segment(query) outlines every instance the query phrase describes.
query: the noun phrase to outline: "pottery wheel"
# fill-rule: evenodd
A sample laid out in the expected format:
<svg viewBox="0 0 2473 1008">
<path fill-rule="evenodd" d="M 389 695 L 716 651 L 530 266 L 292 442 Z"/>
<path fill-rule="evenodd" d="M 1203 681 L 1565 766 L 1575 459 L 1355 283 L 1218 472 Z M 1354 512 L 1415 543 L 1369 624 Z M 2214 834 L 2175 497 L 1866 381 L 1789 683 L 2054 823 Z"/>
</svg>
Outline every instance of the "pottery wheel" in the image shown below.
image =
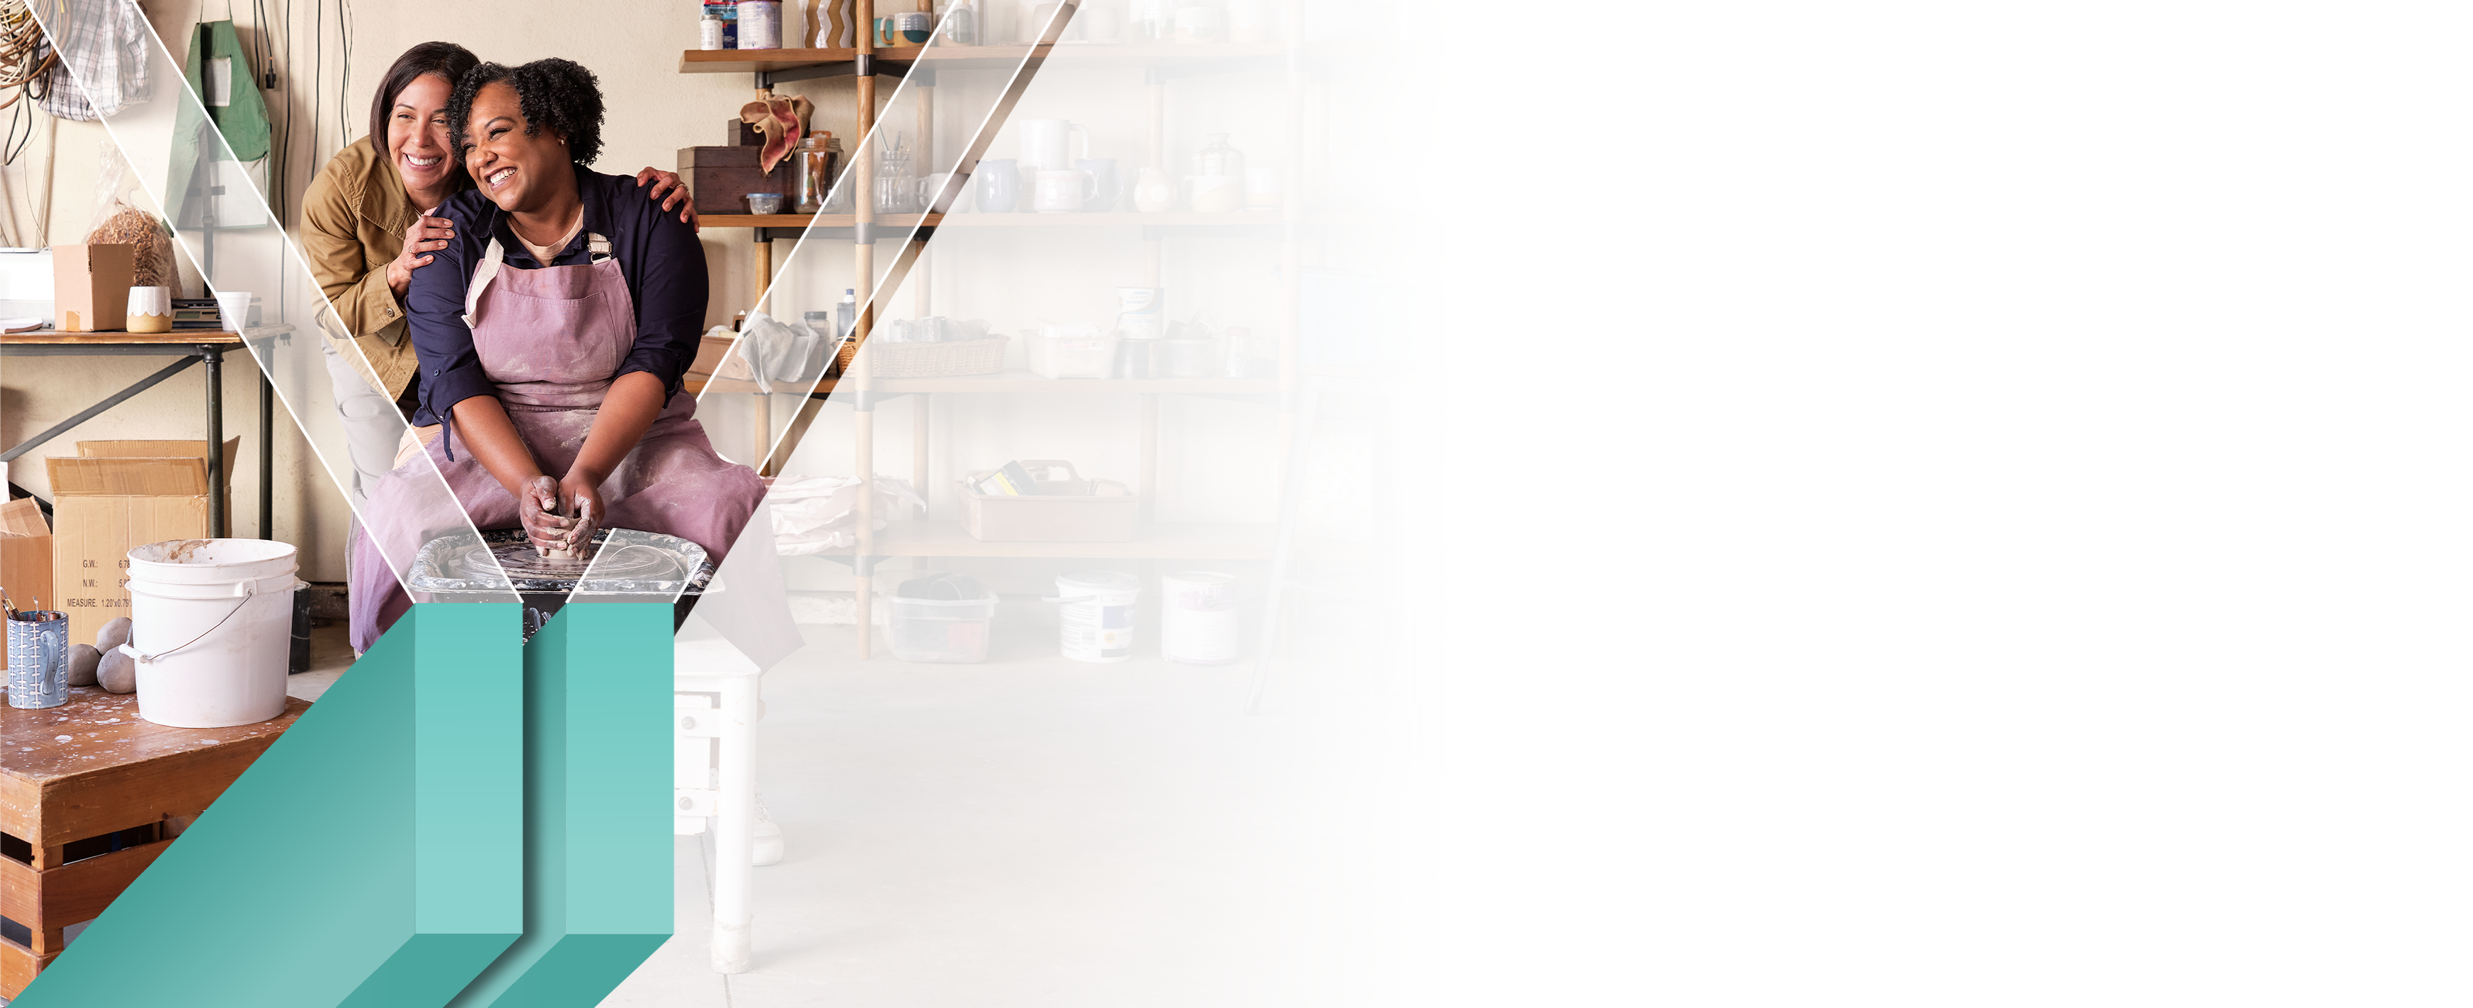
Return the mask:
<svg viewBox="0 0 2473 1008">
<path fill-rule="evenodd" d="M 542 557 L 530 543 L 519 541 L 464 547 L 451 562 L 459 577 L 493 578 L 497 575 L 480 556 L 484 547 L 507 577 L 518 580 L 576 582 L 590 572 L 596 580 L 654 580 L 675 579 L 682 566 L 677 557 L 667 550 L 643 546 L 622 546 L 615 550 L 597 549 L 595 559 L 555 559 Z"/>
</svg>

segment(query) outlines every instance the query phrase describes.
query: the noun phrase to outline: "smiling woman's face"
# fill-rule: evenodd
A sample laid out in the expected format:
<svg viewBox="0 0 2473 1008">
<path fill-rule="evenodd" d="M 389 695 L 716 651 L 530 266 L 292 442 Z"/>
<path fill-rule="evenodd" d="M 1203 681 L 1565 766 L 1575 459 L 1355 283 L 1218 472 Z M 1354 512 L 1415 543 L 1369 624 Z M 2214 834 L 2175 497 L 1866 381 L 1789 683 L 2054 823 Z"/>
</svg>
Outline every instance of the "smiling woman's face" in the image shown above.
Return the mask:
<svg viewBox="0 0 2473 1008">
<path fill-rule="evenodd" d="M 470 146 L 464 153 L 464 166 L 486 197 L 510 213 L 541 212 L 562 188 L 557 183 L 562 178 L 572 181 L 574 168 L 562 138 L 549 128 L 528 136 L 516 91 L 508 82 L 492 82 L 475 94 L 465 131 Z"/>
<path fill-rule="evenodd" d="M 398 93 L 390 112 L 387 131 L 388 153 L 408 191 L 416 193 L 437 193 L 445 188 L 454 170 L 444 112 L 453 86 L 442 76 L 431 74 L 417 77 Z"/>
</svg>

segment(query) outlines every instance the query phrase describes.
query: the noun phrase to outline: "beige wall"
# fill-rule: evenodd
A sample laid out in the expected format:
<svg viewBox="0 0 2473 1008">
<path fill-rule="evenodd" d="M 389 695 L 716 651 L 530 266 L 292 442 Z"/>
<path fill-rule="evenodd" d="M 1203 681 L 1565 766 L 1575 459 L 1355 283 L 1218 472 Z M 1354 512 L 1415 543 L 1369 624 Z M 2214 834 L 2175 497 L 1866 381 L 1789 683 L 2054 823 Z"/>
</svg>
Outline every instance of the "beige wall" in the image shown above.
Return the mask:
<svg viewBox="0 0 2473 1008">
<path fill-rule="evenodd" d="M 578 61 L 600 75 L 609 110 L 600 171 L 628 174 L 647 165 L 674 169 L 678 147 L 721 143 L 723 124 L 754 92 L 748 75 L 679 75 L 679 52 L 695 45 L 697 8 L 683 0 L 526 0 L 430 0 L 420 3 L 354 4 L 349 82 L 333 11 L 324 23 L 324 74 L 316 74 L 320 39 L 309 10 L 293 5 L 294 24 L 255 25 L 251 4 L 231 4 L 245 46 L 264 31 L 289 40 L 292 61 L 255 69 L 278 73 L 278 88 L 266 94 L 278 124 L 296 123 L 286 149 L 286 176 L 279 181 L 290 225 L 296 225 L 298 197 L 316 168 L 366 129 L 366 109 L 388 64 L 408 45 L 434 39 L 460 42 L 485 60 L 516 63 L 554 55 Z M 169 358 L 10 358 L 0 380 L 0 443 L 15 443 L 169 363 Z M 304 577 L 325 582 L 343 580 L 342 543 L 350 512 L 323 473 L 310 467 L 299 436 L 279 420 L 274 537 L 304 545 Z M 194 368 L 74 430 L 36 454 L 73 452 L 72 439 L 203 437 L 203 369 Z M 60 123 L 51 222 L 53 243 L 76 242 L 90 226 L 98 150 L 109 137 L 98 123 Z M 245 436 L 236 476 L 234 533 L 257 535 L 254 473 L 257 465 L 255 381 L 244 363 L 227 370 L 226 432 Z M 752 246 L 745 231 L 711 230 L 703 236 L 714 284 L 707 323 L 724 323 L 751 299 Z M 818 104 L 814 126 L 849 137 L 852 83 L 845 79 L 788 84 L 779 91 L 807 95 Z M 200 8 L 198 0 L 140 0 L 173 53 L 183 53 Z M 40 494 L 50 493 L 38 456 L 11 465 L 10 479 Z M 205 9 L 220 17 L 225 5 L 209 2 Z M 198 292 L 194 272 L 185 271 L 192 295 Z M 349 130 L 336 122 L 339 102 Z M 795 11 L 788 31 L 800 31 Z"/>
</svg>

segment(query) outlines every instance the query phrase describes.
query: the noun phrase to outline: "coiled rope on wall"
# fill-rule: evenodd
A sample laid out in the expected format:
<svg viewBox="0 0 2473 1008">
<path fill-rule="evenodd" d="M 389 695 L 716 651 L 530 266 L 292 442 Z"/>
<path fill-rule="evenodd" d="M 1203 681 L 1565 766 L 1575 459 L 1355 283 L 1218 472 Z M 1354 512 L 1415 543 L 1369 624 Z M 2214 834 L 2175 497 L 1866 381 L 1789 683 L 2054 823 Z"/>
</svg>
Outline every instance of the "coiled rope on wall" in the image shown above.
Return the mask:
<svg viewBox="0 0 2473 1008">
<path fill-rule="evenodd" d="M 31 15 L 27 0 L 0 0 L 0 91 L 16 91 L 0 101 L 0 108 L 10 107 L 25 97 L 32 86 L 39 81 L 57 60 L 57 54 L 48 44 L 39 25 Z"/>
</svg>

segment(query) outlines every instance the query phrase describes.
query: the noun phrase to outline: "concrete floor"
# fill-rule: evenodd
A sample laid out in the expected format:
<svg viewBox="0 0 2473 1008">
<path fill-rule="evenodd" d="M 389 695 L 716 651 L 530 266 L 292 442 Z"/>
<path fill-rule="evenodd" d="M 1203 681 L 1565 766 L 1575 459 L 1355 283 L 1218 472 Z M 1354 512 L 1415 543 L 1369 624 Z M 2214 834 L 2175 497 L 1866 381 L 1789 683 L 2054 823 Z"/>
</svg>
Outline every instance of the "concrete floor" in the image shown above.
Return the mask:
<svg viewBox="0 0 2473 1008">
<path fill-rule="evenodd" d="M 604 1005 L 754 1008 L 778 1006 L 1254 1006 L 1378 1002 L 1395 930 L 1388 914 L 1398 853 L 1382 833 L 1400 789 L 1388 785 L 1384 666 L 1348 654 L 1282 663 L 1265 715 L 1245 714 L 1253 666 L 1192 667 L 1151 659 L 1097 666 L 1058 658 L 1050 629 L 1002 627 L 987 665 L 906 665 L 888 657 L 852 662 L 850 627 L 802 627 L 810 645 L 766 676 L 761 790 L 787 841 L 785 861 L 758 870 L 754 969 L 728 978 L 708 968 L 707 845 L 691 837 L 678 842 L 678 933 Z"/>
<path fill-rule="evenodd" d="M 700 836 L 676 841 L 677 934 L 602 1004 L 691 1008 L 1051 1005 L 1079 1008 L 1367 1004 L 1381 1002 L 1397 952 L 1400 839 L 1384 833 L 1397 814 L 1397 666 L 1308 629 L 1295 660 L 1278 663 L 1264 714 L 1247 715 L 1253 666 L 1187 667 L 1148 657 L 1108 666 L 1059 658 L 1050 627 L 1000 625 L 986 665 L 907 665 L 886 656 L 854 662 L 851 627 L 802 626 L 809 645 L 764 677 L 761 791 L 786 839 L 785 861 L 758 870 L 754 969 L 731 977 L 710 970 L 708 846 Z M 313 700 L 350 665 L 340 625 L 316 630 L 315 670 L 291 678 L 291 693 Z"/>
</svg>

